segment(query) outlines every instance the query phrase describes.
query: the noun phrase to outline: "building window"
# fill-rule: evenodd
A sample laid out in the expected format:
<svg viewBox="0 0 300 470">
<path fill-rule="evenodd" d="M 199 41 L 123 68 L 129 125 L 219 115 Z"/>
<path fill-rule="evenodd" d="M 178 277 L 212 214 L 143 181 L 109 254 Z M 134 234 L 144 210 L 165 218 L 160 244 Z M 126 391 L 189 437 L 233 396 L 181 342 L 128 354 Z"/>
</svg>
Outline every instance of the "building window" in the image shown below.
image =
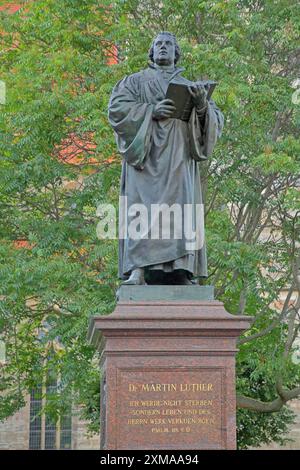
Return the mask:
<svg viewBox="0 0 300 470">
<path fill-rule="evenodd" d="M 71 408 L 70 411 L 62 416 L 61 418 L 60 425 L 60 449 L 71 449 L 72 428 Z"/>
<path fill-rule="evenodd" d="M 38 449 L 46 450 L 55 449 L 63 449 L 67 450 L 72 448 L 72 419 L 71 408 L 64 414 L 60 418 L 56 423 L 51 416 L 47 413 L 45 414 L 41 413 L 43 406 L 52 399 L 54 393 L 56 393 L 57 387 L 57 380 L 52 378 L 53 379 L 47 381 L 45 388 L 39 387 L 31 392 L 30 401 L 30 419 L 29 442 L 29 449 L 35 450 Z"/>
<path fill-rule="evenodd" d="M 56 430 L 57 424 L 49 414 L 50 413 L 46 413 L 45 420 L 45 449 L 57 449 L 56 442 Z M 52 377 L 48 377 L 46 388 L 46 404 L 51 404 L 52 396 L 56 393 L 57 389 L 57 382 L 56 378 Z"/>
<path fill-rule="evenodd" d="M 31 391 L 30 404 L 30 421 L 29 444 L 29 449 L 41 449 L 41 439 L 42 419 L 41 415 L 42 403 L 42 387 L 39 387 Z"/>
<path fill-rule="evenodd" d="M 50 417 L 46 415 L 45 422 L 45 449 L 56 449 L 56 424 Z"/>
</svg>

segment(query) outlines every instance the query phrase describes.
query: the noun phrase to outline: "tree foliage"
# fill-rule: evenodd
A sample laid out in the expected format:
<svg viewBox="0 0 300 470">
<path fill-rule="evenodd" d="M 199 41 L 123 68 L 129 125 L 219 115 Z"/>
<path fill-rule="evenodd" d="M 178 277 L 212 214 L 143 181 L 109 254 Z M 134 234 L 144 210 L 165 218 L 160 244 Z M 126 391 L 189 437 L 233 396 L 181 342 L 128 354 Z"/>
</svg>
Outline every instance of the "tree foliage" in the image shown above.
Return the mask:
<svg viewBox="0 0 300 470">
<path fill-rule="evenodd" d="M 108 202 L 118 205 L 120 162 L 107 119 L 107 104 L 113 85 L 124 76 L 146 67 L 148 49 L 154 35 L 161 30 L 170 30 L 177 35 L 182 51 L 181 65 L 186 68 L 185 76 L 191 79 L 210 78 L 220 82 L 213 96 L 226 117 L 224 134 L 209 162 L 201 165 L 206 204 L 206 231 L 209 261 L 209 284 L 215 284 L 217 298 L 223 301 L 228 312 L 253 316 L 252 328 L 240 340 L 238 362 L 239 443 L 241 448 L 281 439 L 292 418 L 284 403 L 300 394 L 296 339 L 299 328 L 299 190 L 299 103 L 292 82 L 299 77 L 300 6 L 296 0 L 163 1 L 158 4 L 151 0 L 102 0 L 39 0 L 23 3 L 23 8 L 11 16 L 5 9 L 0 12 L 1 25 L 0 80 L 6 84 L 6 105 L 0 105 L 0 194 L 1 214 L 0 237 L 0 318 L 1 338 L 6 344 L 7 360 L 1 369 L 1 418 L 5 419 L 23 405 L 27 391 L 41 382 L 49 370 L 57 369 L 63 380 L 52 406 L 54 414 L 59 414 L 73 402 L 80 404 L 93 429 L 98 429 L 98 382 L 97 355 L 85 339 L 90 315 L 111 313 L 115 303 L 114 293 L 117 286 L 117 240 L 99 240 L 96 235 L 97 217 L 96 208 L 99 203 Z M 112 43 L 118 45 L 118 64 L 108 64 L 115 53 Z"/>
</svg>

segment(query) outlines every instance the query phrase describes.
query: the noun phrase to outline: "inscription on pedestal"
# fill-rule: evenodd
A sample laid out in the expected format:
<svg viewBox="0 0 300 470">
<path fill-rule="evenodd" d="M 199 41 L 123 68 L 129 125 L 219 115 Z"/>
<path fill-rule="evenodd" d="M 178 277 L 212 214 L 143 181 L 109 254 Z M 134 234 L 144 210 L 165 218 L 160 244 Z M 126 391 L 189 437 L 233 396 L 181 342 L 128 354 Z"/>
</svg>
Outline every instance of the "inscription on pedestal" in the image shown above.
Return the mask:
<svg viewBox="0 0 300 470">
<path fill-rule="evenodd" d="M 216 449 L 224 447 L 224 430 L 225 426 L 222 402 L 223 392 L 223 368 L 204 368 L 181 369 L 171 369 L 118 370 L 118 379 L 117 411 L 118 415 L 118 434 L 119 448 L 136 449 L 134 448 L 147 449 L 170 448 L 184 449 L 189 448 Z"/>
</svg>

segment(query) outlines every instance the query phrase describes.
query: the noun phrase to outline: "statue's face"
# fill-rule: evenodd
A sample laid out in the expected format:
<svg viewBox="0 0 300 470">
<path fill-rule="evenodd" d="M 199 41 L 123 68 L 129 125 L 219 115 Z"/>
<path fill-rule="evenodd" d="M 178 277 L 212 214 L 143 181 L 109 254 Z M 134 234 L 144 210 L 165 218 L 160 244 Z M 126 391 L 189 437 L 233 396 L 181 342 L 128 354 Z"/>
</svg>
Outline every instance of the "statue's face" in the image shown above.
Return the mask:
<svg viewBox="0 0 300 470">
<path fill-rule="evenodd" d="M 175 56 L 175 44 L 173 38 L 168 35 L 162 34 L 157 36 L 154 42 L 153 47 L 153 60 L 155 64 L 162 65 L 169 65 L 174 64 Z"/>
</svg>

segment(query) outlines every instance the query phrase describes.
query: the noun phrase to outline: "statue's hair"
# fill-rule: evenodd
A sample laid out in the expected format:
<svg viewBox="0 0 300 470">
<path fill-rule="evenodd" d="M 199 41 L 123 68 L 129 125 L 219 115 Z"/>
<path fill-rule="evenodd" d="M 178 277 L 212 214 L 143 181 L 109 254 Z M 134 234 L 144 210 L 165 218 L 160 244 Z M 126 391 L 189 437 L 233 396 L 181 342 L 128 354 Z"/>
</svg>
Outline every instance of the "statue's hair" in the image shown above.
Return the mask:
<svg viewBox="0 0 300 470">
<path fill-rule="evenodd" d="M 175 65 L 177 63 L 179 59 L 181 54 L 179 45 L 177 41 L 176 36 L 172 33 L 168 31 L 162 31 L 158 33 L 153 40 L 151 46 L 149 50 L 149 57 L 152 63 L 153 61 L 153 53 L 154 43 L 156 39 L 159 35 L 166 35 L 170 36 L 173 40 L 175 45 L 175 57 L 174 61 Z"/>
</svg>

